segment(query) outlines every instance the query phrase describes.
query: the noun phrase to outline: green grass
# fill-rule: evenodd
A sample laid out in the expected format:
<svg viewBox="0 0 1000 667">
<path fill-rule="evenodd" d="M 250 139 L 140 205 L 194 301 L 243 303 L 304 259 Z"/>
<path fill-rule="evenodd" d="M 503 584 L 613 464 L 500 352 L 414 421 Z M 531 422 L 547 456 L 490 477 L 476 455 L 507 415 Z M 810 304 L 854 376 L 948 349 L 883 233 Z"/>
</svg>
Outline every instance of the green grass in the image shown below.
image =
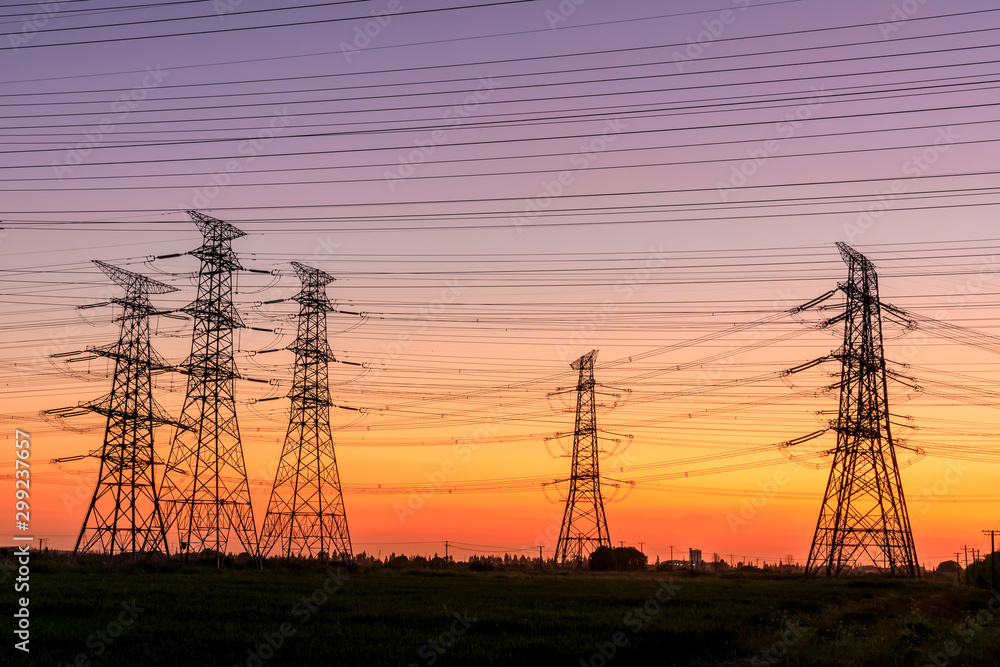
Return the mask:
<svg viewBox="0 0 1000 667">
<path fill-rule="evenodd" d="M 587 664 L 602 644 L 609 651 L 617 632 L 620 645 L 606 665 L 719 665 L 734 666 L 793 665 L 924 665 L 931 654 L 959 648 L 949 665 L 995 665 L 1000 654 L 1000 619 L 958 634 L 955 626 L 986 607 L 986 593 L 947 582 L 915 582 L 871 578 L 813 579 L 788 575 L 673 575 L 676 591 L 670 602 L 648 604 L 649 615 L 634 613 L 655 595 L 670 573 L 573 573 L 361 570 L 350 574 L 341 587 L 305 621 L 300 601 L 320 588 L 326 576 L 321 569 L 217 569 L 168 563 L 142 566 L 74 565 L 34 560 L 31 578 L 31 654 L 15 652 L 9 628 L 15 595 L 9 578 L 0 593 L 6 620 L 0 664 L 64 665 L 81 653 L 90 665 L 247 665 L 248 654 L 288 622 L 295 631 L 264 665 L 430 665 L 429 640 L 449 631 L 457 613 L 469 612 L 477 620 L 432 662 L 436 665 L 574 665 Z M 145 610 L 98 656 L 87 640 L 122 614 L 122 602 L 133 601 Z"/>
</svg>

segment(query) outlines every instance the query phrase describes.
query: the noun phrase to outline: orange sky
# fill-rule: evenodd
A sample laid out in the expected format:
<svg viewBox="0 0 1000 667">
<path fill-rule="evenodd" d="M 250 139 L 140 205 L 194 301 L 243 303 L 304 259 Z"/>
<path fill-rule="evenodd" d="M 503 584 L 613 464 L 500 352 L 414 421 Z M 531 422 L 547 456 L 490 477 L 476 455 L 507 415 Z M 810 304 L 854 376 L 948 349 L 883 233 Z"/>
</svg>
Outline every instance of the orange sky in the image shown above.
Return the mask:
<svg viewBox="0 0 1000 667">
<path fill-rule="evenodd" d="M 398 356 L 358 378 L 356 368 L 331 365 L 334 402 L 365 408 L 366 415 L 333 409 L 335 440 L 355 551 L 441 554 L 446 539 L 457 557 L 474 549 L 536 554 L 538 544 L 552 554 L 562 512 L 557 489 L 543 494 L 538 480 L 567 477 L 569 460 L 555 457 L 572 439 L 544 441 L 544 436 L 572 430 L 574 393 L 547 398 L 546 393 L 575 384 L 575 374 L 559 356 L 573 349 L 608 346 L 598 357 L 597 379 L 616 393 L 599 408 L 599 426 L 632 445 L 601 463 L 605 475 L 616 480 L 641 480 L 623 500 L 606 504 L 611 539 L 643 547 L 653 560 L 694 547 L 705 551 L 776 560 L 790 554 L 800 561 L 806 558 L 827 473 L 828 457 L 809 467 L 790 461 L 775 447 L 751 455 L 675 465 L 670 462 L 777 443 L 817 430 L 836 408 L 837 392 L 816 392 L 836 381 L 835 361 L 786 378 L 705 392 L 714 381 L 772 373 L 827 353 L 839 345 L 837 334 L 807 326 L 833 315 L 834 308 L 712 341 L 601 370 L 601 364 L 627 359 L 627 351 L 650 351 L 660 325 L 657 318 L 636 319 L 630 314 L 646 308 L 630 300 L 593 333 L 568 328 L 567 344 L 501 345 L 504 356 L 476 358 L 477 344 L 447 345 L 441 364 L 434 363 L 436 351 L 452 330 L 447 312 L 464 318 L 476 294 L 466 291 L 442 314 L 428 318 Z M 924 443 L 930 455 L 904 468 L 903 477 L 919 558 L 931 567 L 965 543 L 982 548 L 979 531 L 992 523 L 994 465 L 958 460 L 933 445 L 942 438 L 978 444 L 989 431 L 971 425 L 956 436 L 895 427 L 895 435 Z M 30 419 L 22 423 L 33 438 L 33 528 L 53 546 L 71 548 L 93 490 L 94 458 L 51 467 L 46 461 L 97 449 L 103 430 L 97 417 L 77 417 L 68 423 L 93 430 L 79 435 Z M 258 525 L 262 522 L 287 416 L 284 399 L 240 408 L 244 447 Z M 915 418 L 988 423 L 992 410 L 914 394 L 903 386 L 892 388 L 892 413 Z M 931 346 L 887 322 L 887 357 L 932 366 L 937 358 L 974 367 L 987 353 L 951 345 Z M 352 359 L 372 358 L 398 335 L 399 327 L 373 318 L 351 332 L 331 337 L 331 344 Z M 60 407 L 77 394 L 101 395 L 104 382 L 63 377 L 49 392 L 8 401 L 8 412 L 27 416 L 43 407 Z M 663 341 L 682 341 L 725 328 L 726 315 L 702 314 L 691 331 L 682 315 L 673 316 L 681 330 Z M 288 377 L 291 353 L 280 353 L 260 368 L 238 353 L 245 375 Z M 178 410 L 183 382 L 163 376 L 157 396 L 169 411 Z M 166 324 L 179 338 L 163 338 L 162 354 L 175 358 L 186 345 L 183 321 Z M 774 462 L 778 465 L 683 478 L 685 473 L 745 462 Z M 834 280 L 792 290 L 802 303 L 836 283 L 838 264 L 823 268 Z M 276 388 L 240 382 L 237 400 L 274 395 Z M 453 485 L 496 479 L 497 491 L 466 493 Z M 804 455 L 834 446 L 829 434 L 793 449 Z M 260 349 L 271 343 L 269 334 L 246 334 L 241 340 L 242 349 Z M 892 294 L 903 279 L 884 278 L 883 300 L 909 305 Z M 721 353 L 724 358 L 676 371 L 671 366 Z M 762 398 L 779 402 L 733 411 L 725 407 Z M 165 458 L 171 431 L 157 430 L 157 449 Z M 289 296 L 295 281 L 284 277 L 270 293 Z M 105 324 L 87 335 L 107 339 L 115 329 Z M 641 482 L 655 474 L 674 474 L 673 478 Z M 651 297 L 663 288 L 640 283 Z M 900 460 L 909 462 L 915 454 L 900 449 Z M 668 266 L 647 278 L 669 277 Z M 338 316 L 331 315 L 331 332 L 339 331 Z M 530 488 L 508 486 L 523 477 Z M 50 368 L 65 364 L 57 359 L 43 362 Z M 428 392 L 413 394 L 424 382 Z M 721 407 L 719 414 L 697 415 Z"/>
<path fill-rule="evenodd" d="M 894 381 L 890 397 L 896 437 L 906 440 L 903 477 L 919 559 L 932 567 L 964 545 L 987 548 L 981 530 L 996 527 L 996 316 L 998 240 L 995 236 L 996 41 L 986 29 L 999 10 L 980 0 L 921 6 L 902 20 L 894 0 L 817 3 L 769 1 L 577 3 L 547 1 L 393 16 L 386 25 L 349 7 L 297 9 L 300 24 L 229 27 L 255 18 L 231 16 L 207 32 L 122 39 L 114 27 L 85 30 L 119 38 L 64 44 L 71 33 L 42 31 L 10 56 L 0 117 L 6 138 L 0 238 L 0 415 L 8 442 L 18 427 L 33 437 L 32 527 L 54 547 L 72 547 L 93 488 L 94 457 L 53 465 L 49 460 L 95 453 L 104 435 L 99 417 L 43 418 L 39 413 L 99 397 L 109 390 L 107 363 L 49 356 L 113 342 L 118 334 L 108 300 L 120 292 L 90 261 L 97 258 L 168 283 L 180 291 L 154 298 L 157 307 L 176 311 L 194 297 L 200 236 L 183 211 L 196 207 L 248 232 L 232 246 L 252 273 L 239 274 L 235 301 L 250 330 L 237 335 L 237 368 L 248 379 L 235 385 L 245 454 L 259 527 L 288 417 L 285 397 L 290 384 L 291 352 L 256 353 L 290 344 L 296 309 L 292 260 L 312 265 L 338 278 L 327 292 L 348 315 L 330 315 L 330 344 L 338 358 L 366 366 L 331 365 L 333 401 L 358 411 L 333 409 L 337 453 L 355 551 L 435 553 L 449 540 L 454 552 L 553 549 L 560 488 L 540 485 L 570 474 L 556 434 L 573 430 L 573 400 L 547 395 L 577 382 L 569 362 L 598 348 L 597 380 L 611 387 L 598 410 L 598 425 L 630 447 L 601 462 L 610 485 L 637 482 L 633 493 L 606 505 L 611 536 L 665 559 L 671 547 L 775 559 L 806 559 L 828 470 L 793 462 L 834 446 L 830 434 L 783 451 L 777 445 L 823 428 L 836 414 L 836 361 L 782 378 L 778 373 L 828 354 L 840 345 L 840 326 L 816 327 L 837 314 L 842 294 L 804 312 L 748 329 L 737 326 L 791 309 L 835 288 L 847 275 L 834 243 L 848 242 L 876 262 L 884 301 L 924 316 L 985 332 L 962 337 L 936 323 L 911 331 L 887 321 L 885 353 L 896 373 L 915 378 L 919 391 Z M 168 363 L 179 363 L 190 349 L 191 320 L 155 319 L 153 344 Z M 156 379 L 156 397 L 172 415 L 180 412 L 184 377 L 168 373 Z M 13 465 L 0 457 L 0 516 L 13 517 Z M 122 11 L 162 18 L 177 10 L 166 5 Z M 733 519 L 755 496 L 760 507 L 735 528 Z M 166 459 L 172 433 L 158 430 L 157 454 Z M 52 20 L 71 26 L 89 20 L 83 12 Z M 419 487 L 442 475 L 447 478 L 422 498 Z M 401 522 L 397 505 L 420 504 Z M 351 49 L 361 30 L 378 33 Z"/>
</svg>

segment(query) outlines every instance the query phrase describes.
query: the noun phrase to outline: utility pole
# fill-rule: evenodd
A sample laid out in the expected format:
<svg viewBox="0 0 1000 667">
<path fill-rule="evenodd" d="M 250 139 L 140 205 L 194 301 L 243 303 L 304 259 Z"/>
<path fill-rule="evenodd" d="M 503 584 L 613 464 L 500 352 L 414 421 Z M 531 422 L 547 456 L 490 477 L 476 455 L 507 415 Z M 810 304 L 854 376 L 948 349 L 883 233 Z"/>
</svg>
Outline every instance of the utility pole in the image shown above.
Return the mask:
<svg viewBox="0 0 1000 667">
<path fill-rule="evenodd" d="M 641 541 L 639 542 L 640 546 L 640 552 L 643 553 L 644 542 Z"/>
<path fill-rule="evenodd" d="M 149 317 L 156 314 L 148 295 L 175 292 L 176 288 L 100 261 L 95 261 L 99 268 L 127 293 L 111 302 L 121 306 L 119 341 L 108 346 L 87 348 L 89 353 L 114 360 L 111 392 L 104 397 L 84 403 L 79 406 L 107 417 L 97 485 L 73 551 L 74 557 L 81 552 L 95 551 L 113 559 L 128 554 L 134 561 L 161 552 L 167 554 L 166 528 L 160 505 L 160 496 L 154 469 L 156 462 L 153 444 L 154 427 L 173 422 L 152 396 L 152 370 L 155 366 L 161 373 L 166 364 L 151 350 Z"/>
<path fill-rule="evenodd" d="M 445 550 L 445 561 L 447 564 L 448 560 L 448 550 L 449 544 L 447 540 L 444 542 Z"/>
<path fill-rule="evenodd" d="M 670 556 L 671 566 L 673 566 L 673 553 L 674 545 L 669 545 L 670 552 Z"/>
<path fill-rule="evenodd" d="M 884 574 L 920 577 L 919 569 L 890 426 L 886 364 L 884 357 L 878 279 L 874 264 L 863 255 L 844 243 L 838 242 L 838 247 L 848 267 L 848 281 L 839 286 L 846 294 L 843 346 L 834 356 L 842 363 L 839 414 L 831 426 L 837 434 L 837 444 L 806 568 L 806 573 L 836 575 L 869 561 Z"/>
<path fill-rule="evenodd" d="M 992 592 L 996 593 L 997 589 L 996 578 L 996 560 L 995 537 L 998 531 L 993 529 L 989 530 L 984 530 L 982 534 L 989 534 L 991 541 L 990 559 L 991 561 L 991 586 Z"/>
<path fill-rule="evenodd" d="M 601 481 L 598 458 L 594 366 L 597 350 L 592 350 L 571 364 L 572 369 L 579 371 L 579 379 L 576 388 L 577 402 L 570 486 L 556 550 L 556 562 L 561 565 L 571 562 L 580 566 L 585 558 L 598 547 L 611 547 L 601 491 Z"/>
<path fill-rule="evenodd" d="M 539 548 L 539 566 L 540 568 L 544 567 L 543 554 L 543 546 L 540 545 L 538 548 Z"/>
<path fill-rule="evenodd" d="M 326 286 L 335 279 L 323 271 L 295 262 L 291 263 L 301 283 L 301 289 L 292 299 L 299 303 L 297 337 L 287 349 L 295 353 L 289 424 L 260 537 L 262 557 L 277 545 L 283 558 L 318 557 L 322 562 L 329 558 L 342 562 L 353 562 L 353 554 L 330 422 L 331 396 L 329 386 L 329 363 L 336 360 L 328 343 L 327 314 L 335 309 L 326 294 Z"/>
</svg>

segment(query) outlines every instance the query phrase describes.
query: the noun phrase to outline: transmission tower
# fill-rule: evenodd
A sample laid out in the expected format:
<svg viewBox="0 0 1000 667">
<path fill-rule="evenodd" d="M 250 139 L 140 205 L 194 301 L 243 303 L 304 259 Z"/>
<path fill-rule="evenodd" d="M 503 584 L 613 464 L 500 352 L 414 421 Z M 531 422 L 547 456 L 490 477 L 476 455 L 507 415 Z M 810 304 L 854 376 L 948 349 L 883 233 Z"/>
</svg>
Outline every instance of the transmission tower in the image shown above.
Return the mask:
<svg viewBox="0 0 1000 667">
<path fill-rule="evenodd" d="M 849 280 L 840 287 L 846 294 L 844 343 L 839 355 L 842 365 L 839 416 L 833 427 L 837 434 L 837 445 L 806 569 L 807 573 L 839 574 L 846 569 L 871 562 L 883 574 L 919 577 L 919 570 L 890 427 L 877 274 L 871 261 L 846 244 L 838 243 L 841 254 L 849 269 Z"/>
<path fill-rule="evenodd" d="M 97 485 L 74 548 L 74 557 L 81 552 L 97 552 L 112 558 L 130 555 L 134 561 L 159 552 L 167 554 L 166 534 L 154 474 L 155 458 L 153 445 L 154 427 L 171 422 L 152 396 L 152 367 L 166 367 L 151 348 L 149 318 L 154 312 L 148 295 L 178 291 L 173 287 L 99 261 L 95 261 L 102 271 L 117 284 L 125 289 L 125 297 L 111 300 L 122 307 L 122 314 L 114 320 L 121 323 L 118 343 L 100 347 L 87 347 L 89 353 L 115 360 L 111 392 L 103 397 L 80 405 L 106 417 L 106 429 L 101 454 Z"/>
<path fill-rule="evenodd" d="M 297 338 L 288 348 L 296 354 L 292 388 L 289 394 L 292 402 L 288 429 L 261 534 L 261 555 L 266 556 L 277 544 L 282 557 L 314 557 L 344 561 L 353 560 L 353 556 L 330 424 L 331 399 L 328 381 L 328 365 L 334 358 L 327 339 L 327 313 L 335 309 L 325 294 L 325 287 L 335 278 L 317 269 L 293 261 L 293 266 L 301 282 L 301 291 L 292 298 L 300 304 Z"/>
<path fill-rule="evenodd" d="M 256 558 L 258 546 L 244 458 L 235 406 L 234 381 L 238 376 L 233 358 L 233 330 L 244 326 L 233 304 L 233 272 L 242 269 L 230 241 L 246 235 L 231 224 L 193 211 L 188 211 L 204 238 L 203 245 L 190 253 L 201 261 L 197 299 L 181 310 L 194 318 L 191 354 L 177 369 L 188 376 L 186 396 L 176 433 L 173 440 L 162 487 L 163 497 L 167 501 L 168 527 L 176 524 L 181 552 L 186 555 L 212 549 L 220 559 L 226 552 L 230 529 L 234 529 L 245 552 Z"/>
<path fill-rule="evenodd" d="M 611 545 L 602 499 L 599 467 L 595 399 L 594 361 L 598 350 L 593 350 L 571 364 L 571 368 L 579 371 L 576 415 L 569 491 L 556 550 L 556 559 L 559 564 L 565 564 L 569 561 L 579 565 L 598 547 Z"/>
</svg>

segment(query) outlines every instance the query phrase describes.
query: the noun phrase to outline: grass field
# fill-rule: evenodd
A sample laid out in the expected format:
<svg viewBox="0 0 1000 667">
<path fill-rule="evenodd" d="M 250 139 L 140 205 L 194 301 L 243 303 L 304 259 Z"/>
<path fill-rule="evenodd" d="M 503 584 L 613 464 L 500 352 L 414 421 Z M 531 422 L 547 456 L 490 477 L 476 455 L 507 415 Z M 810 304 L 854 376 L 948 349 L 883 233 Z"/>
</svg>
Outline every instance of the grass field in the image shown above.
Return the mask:
<svg viewBox="0 0 1000 667">
<path fill-rule="evenodd" d="M 333 577 L 319 569 L 217 569 L 174 563 L 134 566 L 73 565 L 42 561 L 32 562 L 30 601 L 31 625 L 30 655 L 14 650 L 15 636 L 6 628 L 0 664 L 9 665 L 306 665 L 569 665 L 719 665 L 734 666 L 795 665 L 922 665 L 927 664 L 972 665 L 1000 665 L 1000 621 L 994 622 L 987 593 L 943 581 L 914 582 L 873 578 L 807 579 L 799 575 L 652 573 L 577 573 L 360 570 Z M 12 578 L 5 579 L 1 597 L 8 629 L 15 606 Z"/>
</svg>

